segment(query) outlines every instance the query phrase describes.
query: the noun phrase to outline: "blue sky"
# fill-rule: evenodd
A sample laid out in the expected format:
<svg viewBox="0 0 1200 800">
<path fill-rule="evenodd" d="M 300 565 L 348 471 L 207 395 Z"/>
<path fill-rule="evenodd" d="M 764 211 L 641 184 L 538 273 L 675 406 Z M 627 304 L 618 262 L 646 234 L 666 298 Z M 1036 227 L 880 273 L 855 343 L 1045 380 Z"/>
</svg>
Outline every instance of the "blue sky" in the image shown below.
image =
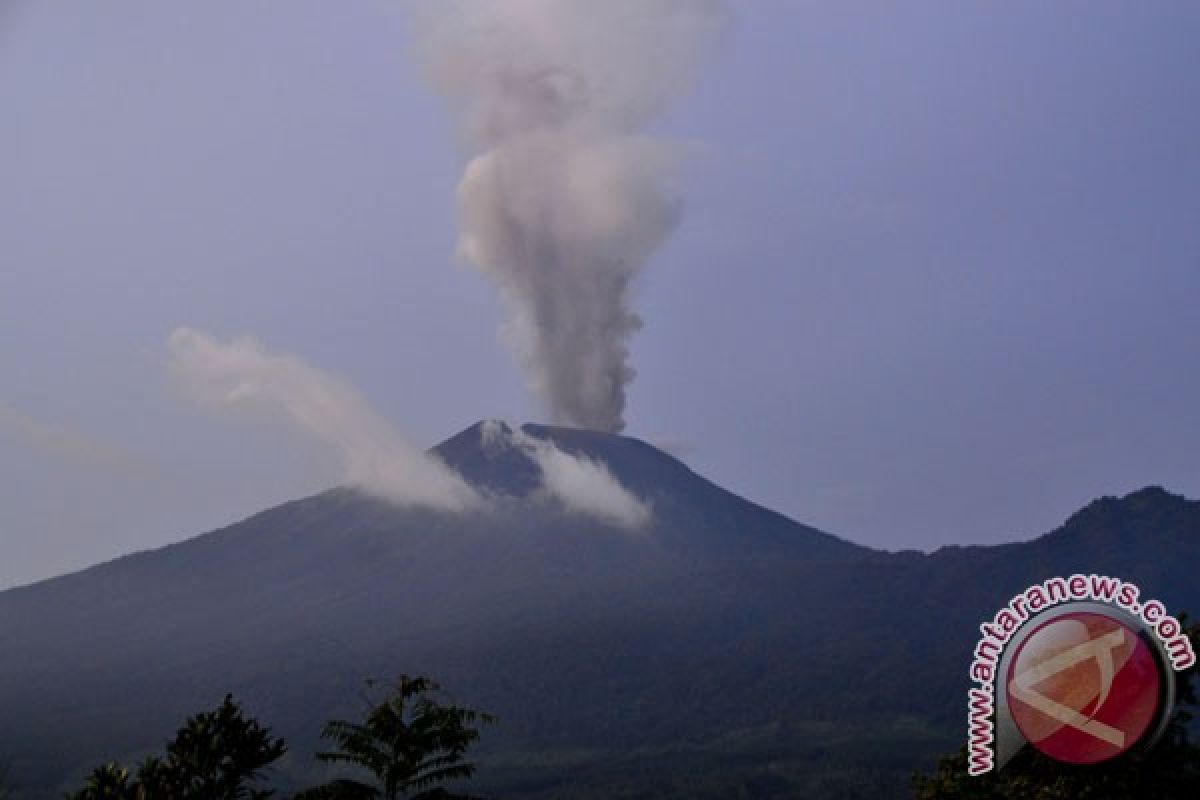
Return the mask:
<svg viewBox="0 0 1200 800">
<path fill-rule="evenodd" d="M 708 478 L 792 517 L 865 544 L 893 549 L 1026 538 L 1051 528 L 1091 498 L 1157 483 L 1190 496 L 1200 495 L 1200 309 L 1200 7 L 1190 3 L 753 3 L 735 4 L 731 33 L 688 92 L 653 129 L 687 143 L 683 219 L 636 284 L 634 304 L 646 325 L 634 339 L 627 433 L 667 446 Z M 422 78 L 404 8 L 387 2 L 5 3 L 0 16 L 0 587 L 23 583 L 196 534 L 338 481 L 331 455 L 275 426 L 206 414 L 179 396 L 167 378 L 166 338 L 182 324 L 225 337 L 247 334 L 345 379 L 415 441 L 428 446 L 482 417 L 545 418 L 497 331 L 505 316 L 494 285 L 455 258 L 455 188 L 468 150 L 451 114 Z"/>
</svg>

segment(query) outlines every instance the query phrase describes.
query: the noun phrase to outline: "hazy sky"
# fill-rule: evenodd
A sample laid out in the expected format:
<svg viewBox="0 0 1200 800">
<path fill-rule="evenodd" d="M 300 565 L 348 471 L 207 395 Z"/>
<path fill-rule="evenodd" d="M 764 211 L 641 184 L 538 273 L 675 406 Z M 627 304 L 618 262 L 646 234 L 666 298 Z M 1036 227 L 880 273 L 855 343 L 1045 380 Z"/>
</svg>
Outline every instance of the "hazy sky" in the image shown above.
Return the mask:
<svg viewBox="0 0 1200 800">
<path fill-rule="evenodd" d="M 854 541 L 892 549 L 1026 538 L 1049 529 L 1090 499 L 1155 483 L 1194 497 L 1200 488 L 1200 3 L 838 3 L 738 2 L 731 34 L 690 93 L 655 129 L 689 143 L 683 219 L 637 283 L 634 304 L 646 323 L 634 341 L 627 433 L 667 446 L 702 474 L 745 496 Z M 455 259 L 455 189 L 467 151 L 452 117 L 421 76 L 402 6 L 376 1 L 0 3 L 0 586 L 19 584 L 202 532 L 337 482 L 340 468 L 327 452 L 276 427 L 204 413 L 170 388 L 166 339 L 183 324 L 226 338 L 244 334 L 342 377 L 415 441 L 430 446 L 483 416 L 533 421 L 544 416 L 496 331 L 505 317 L 494 285 Z"/>
</svg>

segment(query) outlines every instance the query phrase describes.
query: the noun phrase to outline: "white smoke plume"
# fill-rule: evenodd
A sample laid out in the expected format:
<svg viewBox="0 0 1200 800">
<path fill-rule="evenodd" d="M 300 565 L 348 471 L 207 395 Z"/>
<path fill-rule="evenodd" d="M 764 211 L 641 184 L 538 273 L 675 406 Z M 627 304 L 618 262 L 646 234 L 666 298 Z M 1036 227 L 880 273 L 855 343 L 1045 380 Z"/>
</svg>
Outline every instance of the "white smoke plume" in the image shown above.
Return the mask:
<svg viewBox="0 0 1200 800">
<path fill-rule="evenodd" d="M 515 446 L 527 453 L 539 467 L 542 475 L 541 491 L 559 501 L 568 511 L 597 517 L 613 524 L 630 529 L 641 529 L 651 520 L 652 512 L 649 506 L 620 483 L 604 463 L 591 459 L 584 455 L 576 455 L 563 451 L 552 441 L 531 436 L 517 428 L 511 428 L 498 421 L 490 420 L 483 424 L 482 433 L 484 446 Z"/>
<path fill-rule="evenodd" d="M 218 410 L 235 410 L 286 421 L 301 432 L 337 449 L 343 458 L 347 483 L 396 502 L 453 511 L 486 510 L 489 500 L 466 483 L 461 476 L 435 456 L 410 443 L 351 386 L 293 356 L 270 353 L 254 338 L 243 337 L 224 342 L 192 328 L 180 327 L 169 338 L 170 370 L 178 385 L 199 405 Z M 640 528 L 650 520 L 650 508 L 619 483 L 604 464 L 562 451 L 553 443 L 495 423 L 484 424 L 485 445 L 503 437 L 506 445 L 519 447 L 535 461 L 542 473 L 541 493 L 556 499 L 569 511 L 594 516 L 623 527 Z"/>
<path fill-rule="evenodd" d="M 254 339 L 245 337 L 223 342 L 198 331 L 181 326 L 169 338 L 170 366 L 174 377 L 191 398 L 209 408 L 244 410 L 289 421 L 296 429 L 338 449 L 344 461 L 347 482 L 398 503 L 461 511 L 481 506 L 482 498 L 458 475 L 437 458 L 407 441 L 348 384 L 294 357 L 270 353 Z"/>
<path fill-rule="evenodd" d="M 33 449 L 59 458 L 76 465 L 100 468 L 143 477 L 155 474 L 156 469 L 142 458 L 117 444 L 93 437 L 89 434 L 33 417 L 17 409 L 0 404 L 0 445 L 6 439 L 11 438 Z"/>
<path fill-rule="evenodd" d="M 497 282 L 512 315 L 505 334 L 528 375 L 531 389 L 544 401 L 556 422 L 609 431 L 622 430 L 627 387 L 635 373 L 629 363 L 629 339 L 642 323 L 629 305 L 632 281 L 677 222 L 681 206 L 671 186 L 679 146 L 646 134 L 648 124 L 689 85 L 699 65 L 726 26 L 725 6 L 715 0 L 468 0 L 430 4 L 419 18 L 425 56 L 434 85 L 455 102 L 474 152 L 458 187 L 461 254 Z"/>
</svg>

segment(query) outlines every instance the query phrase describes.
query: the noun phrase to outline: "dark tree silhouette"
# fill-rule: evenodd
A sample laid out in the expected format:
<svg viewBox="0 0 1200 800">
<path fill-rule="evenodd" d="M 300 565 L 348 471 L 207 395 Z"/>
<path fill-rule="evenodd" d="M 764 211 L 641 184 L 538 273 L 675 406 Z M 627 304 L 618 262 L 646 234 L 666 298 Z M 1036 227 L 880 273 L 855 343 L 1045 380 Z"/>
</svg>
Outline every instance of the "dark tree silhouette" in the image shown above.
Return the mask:
<svg viewBox="0 0 1200 800">
<path fill-rule="evenodd" d="M 914 799 L 919 800 L 1115 800 L 1123 798 L 1153 798 L 1157 800 L 1192 800 L 1200 796 L 1200 745 L 1191 740 L 1191 724 L 1197 701 L 1196 677 L 1200 669 L 1199 663 L 1177 675 L 1177 709 L 1158 743 L 1147 753 L 1125 756 L 1096 765 L 1075 766 L 1059 763 L 1028 747 L 1001 770 L 975 777 L 967 775 L 967 747 L 942 759 L 933 774 L 913 776 Z M 1200 651 L 1200 624 L 1188 626 L 1185 614 L 1179 618 L 1195 648 Z"/>
<path fill-rule="evenodd" d="M 262 800 L 273 795 L 271 791 L 252 787 L 264 769 L 284 754 L 286 747 L 282 739 L 273 739 L 257 721 L 245 717 L 231 695 L 227 695 L 217 709 L 190 717 L 166 748 L 166 758 L 150 757 L 139 766 L 136 781 L 131 781 L 128 770 L 116 764 L 105 764 L 93 772 L 84 788 L 69 797 L 73 800 Z"/>
<path fill-rule="evenodd" d="M 230 694 L 225 696 L 223 704 L 213 711 L 189 718 L 168 746 L 165 760 L 151 759 L 142 764 L 139 776 L 148 797 L 173 796 L 203 798 L 215 800 L 254 800 L 270 797 L 273 792 L 251 788 L 263 770 L 287 751 L 283 739 L 275 739 L 255 720 L 245 718 Z"/>
<path fill-rule="evenodd" d="M 338 780 L 306 790 L 294 796 L 291 800 L 377 800 L 381 793 L 374 787 L 354 780 Z"/>
<path fill-rule="evenodd" d="M 129 770 L 115 763 L 107 763 L 95 768 L 88 778 L 84 788 L 68 797 L 72 800 L 135 800 L 137 793 L 136 787 L 130 780 Z"/>
<path fill-rule="evenodd" d="M 319 760 L 356 766 L 373 776 L 375 786 L 348 778 L 315 788 L 297 796 L 297 800 L 319 800 L 323 798 L 343 800 L 370 798 L 428 800 L 457 797 L 440 786 L 448 781 L 472 777 L 474 766 L 464 760 L 467 749 L 480 737 L 476 724 L 490 724 L 495 718 L 478 711 L 440 704 L 434 694 L 441 688 L 428 678 L 402 676 L 381 701 L 369 706 L 362 723 L 334 720 L 326 725 L 322 737 L 335 743 L 337 749 L 316 754 Z"/>
</svg>

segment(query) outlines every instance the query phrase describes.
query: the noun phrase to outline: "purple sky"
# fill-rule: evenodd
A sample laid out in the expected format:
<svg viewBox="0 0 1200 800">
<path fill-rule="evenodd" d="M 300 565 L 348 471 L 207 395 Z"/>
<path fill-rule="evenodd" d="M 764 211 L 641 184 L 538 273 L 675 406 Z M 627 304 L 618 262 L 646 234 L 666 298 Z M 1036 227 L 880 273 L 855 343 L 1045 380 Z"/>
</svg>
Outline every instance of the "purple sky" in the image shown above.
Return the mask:
<svg viewBox="0 0 1200 800">
<path fill-rule="evenodd" d="M 634 341 L 628 433 L 668 446 L 700 473 L 756 501 L 857 542 L 893 549 L 1026 538 L 1049 529 L 1091 498 L 1155 483 L 1195 497 L 1200 482 L 1200 4 L 1043 3 L 737 3 L 731 39 L 657 131 L 699 145 L 685 169 L 686 216 L 639 283 L 636 305 L 647 324 Z M 493 285 L 455 260 L 454 197 L 464 152 L 452 119 L 418 74 L 403 7 L 381 1 L 0 3 L 0 586 L 22 583 L 198 533 L 336 482 L 339 471 L 326 453 L 277 429 L 202 413 L 170 390 L 165 340 L 179 324 L 227 337 L 247 333 L 345 378 L 412 438 L 430 445 L 481 417 L 542 418 L 497 330 L 504 317 Z"/>
</svg>

